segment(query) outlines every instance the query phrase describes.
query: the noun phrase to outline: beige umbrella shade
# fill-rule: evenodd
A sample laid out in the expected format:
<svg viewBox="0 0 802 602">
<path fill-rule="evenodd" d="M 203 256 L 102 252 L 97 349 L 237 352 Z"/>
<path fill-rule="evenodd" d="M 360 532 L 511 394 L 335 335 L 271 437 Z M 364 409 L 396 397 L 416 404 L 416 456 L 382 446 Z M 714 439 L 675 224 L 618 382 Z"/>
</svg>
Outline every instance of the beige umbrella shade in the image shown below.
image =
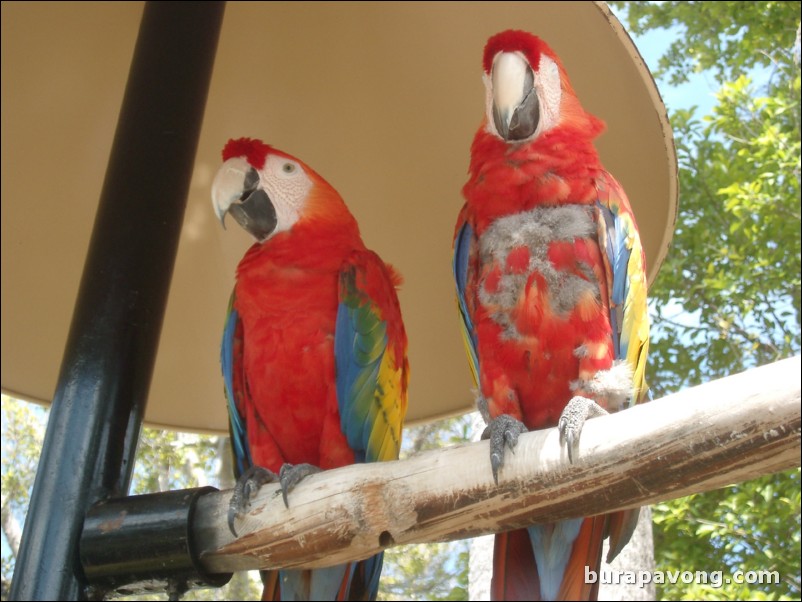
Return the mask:
<svg viewBox="0 0 802 602">
<path fill-rule="evenodd" d="M 366 244 L 401 271 L 406 281 L 399 296 L 410 342 L 411 383 L 408 423 L 464 413 L 473 408 L 472 384 L 458 326 L 451 269 L 451 242 L 469 159 L 469 145 L 483 114 L 482 49 L 488 37 L 506 28 L 524 29 L 543 37 L 561 58 L 584 107 L 608 123 L 598 146 L 604 165 L 621 181 L 632 202 L 645 247 L 651 282 L 668 250 L 677 211 L 676 155 L 665 109 L 650 73 L 628 35 L 603 2 L 505 2 L 275 3 L 229 2 L 227 6 L 146 413 L 146 424 L 208 433 L 228 430 L 219 357 L 219 343 L 236 264 L 252 241 L 236 226 L 223 232 L 210 204 L 210 186 L 224 144 L 230 137 L 255 136 L 304 160 L 337 188 L 357 218 Z M 2 3 L 2 392 L 46 404 L 53 396 L 143 7 L 141 2 L 88 3 Z"/>
</svg>

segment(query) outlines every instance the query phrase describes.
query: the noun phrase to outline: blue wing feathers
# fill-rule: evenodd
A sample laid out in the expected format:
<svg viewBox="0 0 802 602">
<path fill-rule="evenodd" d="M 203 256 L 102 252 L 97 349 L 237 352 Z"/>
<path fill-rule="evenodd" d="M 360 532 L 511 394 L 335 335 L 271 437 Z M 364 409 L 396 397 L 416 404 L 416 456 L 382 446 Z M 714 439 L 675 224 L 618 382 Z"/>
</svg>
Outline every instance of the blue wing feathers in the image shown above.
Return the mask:
<svg viewBox="0 0 802 602">
<path fill-rule="evenodd" d="M 357 282 L 356 266 L 348 264 L 341 274 L 340 289 L 340 303 L 338 308 L 335 338 L 336 389 L 342 429 L 357 461 L 374 461 L 379 459 L 382 448 L 385 434 L 382 427 L 377 428 L 377 421 L 384 395 L 379 385 L 380 369 L 388 346 L 387 323 L 381 318 L 379 309 L 367 293 L 359 288 Z"/>
<path fill-rule="evenodd" d="M 628 267 L 631 251 L 627 246 L 628 227 L 621 215 L 611 207 L 600 200 L 597 205 L 606 229 L 605 244 L 603 249 L 606 253 L 607 262 L 610 267 L 612 282 L 610 286 L 610 320 L 613 333 L 614 351 L 617 360 L 626 356 L 626 345 L 622 344 L 623 310 L 629 286 Z"/>
<path fill-rule="evenodd" d="M 466 345 L 474 375 L 479 376 L 479 362 L 476 350 L 477 345 L 475 332 L 466 303 L 465 294 L 467 284 L 468 266 L 470 254 L 470 247 L 473 236 L 472 227 L 466 222 L 460 229 L 455 239 L 453 259 L 453 268 L 457 291 L 457 296 L 459 311 L 466 339 Z"/>
<path fill-rule="evenodd" d="M 280 570 L 282 600 L 322 600 L 333 599 L 333 592 L 339 591 L 345 578 L 350 582 L 355 566 L 354 562 L 330 567 L 311 570 Z"/>
<path fill-rule="evenodd" d="M 528 528 L 529 535 L 538 570 L 542 599 L 547 600 L 556 600 L 561 586 L 572 549 L 573 544 L 578 535 L 584 519 L 579 518 L 561 521 L 551 524 L 535 525 Z"/>
<path fill-rule="evenodd" d="M 241 474 L 253 464 L 247 440 L 247 432 L 241 415 L 237 407 L 237 402 L 234 391 L 234 371 L 240 369 L 241 358 L 236 357 L 238 338 L 241 337 L 239 315 L 233 306 L 234 298 L 232 294 L 226 319 L 221 347 L 221 364 L 228 407 L 232 448 L 234 452 L 237 476 Z"/>
</svg>

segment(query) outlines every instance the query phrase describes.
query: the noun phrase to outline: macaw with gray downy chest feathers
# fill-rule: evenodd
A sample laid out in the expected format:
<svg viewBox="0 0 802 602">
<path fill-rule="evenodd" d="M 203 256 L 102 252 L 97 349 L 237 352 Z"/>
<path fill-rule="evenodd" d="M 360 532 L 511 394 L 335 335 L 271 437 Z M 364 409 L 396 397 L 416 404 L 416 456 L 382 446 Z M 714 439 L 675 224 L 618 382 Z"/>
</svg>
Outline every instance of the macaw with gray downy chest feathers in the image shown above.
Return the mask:
<svg viewBox="0 0 802 602">
<path fill-rule="evenodd" d="M 397 459 L 406 409 L 408 380 L 407 341 L 396 292 L 401 280 L 397 272 L 364 246 L 356 221 L 335 189 L 303 162 L 256 139 L 243 138 L 229 141 L 223 150 L 223 163 L 212 184 L 213 206 L 222 222 L 228 213 L 257 240 L 239 263 L 224 330 L 221 358 L 238 483 L 231 503 L 229 526 L 234 533 L 237 520 L 248 510 L 250 496 L 265 482 L 280 481 L 285 504 L 292 489 L 308 474 L 355 463 Z M 376 598 L 383 554 L 365 560 L 322 569 L 266 571 L 262 573 L 265 600 L 367 600 Z"/>
<path fill-rule="evenodd" d="M 483 56 L 486 114 L 472 144 L 468 181 L 462 190 L 466 202 L 459 216 L 454 239 L 454 267 L 459 313 L 471 369 L 478 387 L 478 405 L 488 423 L 492 472 L 496 482 L 504 461 L 505 448 L 514 449 L 519 435 L 525 431 L 557 426 L 570 460 L 575 462 L 580 433 L 586 419 L 638 403 L 646 397 L 645 370 L 649 332 L 645 260 L 632 210 L 621 185 L 603 168 L 592 141 L 604 128 L 602 122 L 583 109 L 556 54 L 539 38 L 524 31 L 508 30 L 489 38 Z M 493 599 L 596 599 L 598 586 L 584 583 L 585 566 L 598 571 L 603 539 L 610 535 L 612 559 L 629 540 L 637 520 L 637 509 L 613 514 L 569 520 L 496 535 L 491 592 Z"/>
</svg>

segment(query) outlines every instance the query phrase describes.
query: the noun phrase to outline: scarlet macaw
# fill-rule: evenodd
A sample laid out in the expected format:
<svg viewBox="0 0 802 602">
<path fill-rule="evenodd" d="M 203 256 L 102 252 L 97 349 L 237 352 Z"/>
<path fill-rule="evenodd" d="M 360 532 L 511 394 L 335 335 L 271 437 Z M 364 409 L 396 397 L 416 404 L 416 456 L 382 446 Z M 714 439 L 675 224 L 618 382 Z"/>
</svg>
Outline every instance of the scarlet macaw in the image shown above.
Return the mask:
<svg viewBox="0 0 802 602">
<path fill-rule="evenodd" d="M 396 292 L 401 280 L 397 272 L 364 246 L 356 221 L 335 189 L 305 163 L 256 139 L 229 140 L 222 152 L 223 162 L 211 186 L 214 209 L 222 222 L 228 213 L 256 239 L 239 264 L 224 331 L 221 357 L 238 481 L 229 516 L 229 526 L 247 508 L 250 495 L 264 482 L 280 480 L 286 504 L 288 492 L 308 473 L 356 463 L 397 459 L 406 409 L 408 376 L 407 341 Z M 328 600 L 375 599 L 383 560 L 382 553 L 364 561 L 322 569 L 263 572 L 264 599 Z"/>
<path fill-rule="evenodd" d="M 580 432 L 586 418 L 627 407 L 642 400 L 646 390 L 644 375 L 649 333 L 645 260 L 632 210 L 621 185 L 602 167 L 592 140 L 603 131 L 604 123 L 583 109 L 559 59 L 543 40 L 525 31 L 507 30 L 488 39 L 483 55 L 486 113 L 472 144 L 469 179 L 462 191 L 466 201 L 457 221 L 454 244 L 454 268 L 459 312 L 471 368 L 479 390 L 479 407 L 488 422 L 492 471 L 496 481 L 504 460 L 505 445 L 512 449 L 523 431 L 558 426 L 570 460 L 575 454 Z M 628 541 L 637 520 L 637 510 L 614 514 L 569 520 L 496 535 L 491 593 L 494 599 L 595 599 L 598 587 L 583 583 L 585 566 L 598 570 L 603 537 L 611 535 L 611 560 Z"/>
</svg>

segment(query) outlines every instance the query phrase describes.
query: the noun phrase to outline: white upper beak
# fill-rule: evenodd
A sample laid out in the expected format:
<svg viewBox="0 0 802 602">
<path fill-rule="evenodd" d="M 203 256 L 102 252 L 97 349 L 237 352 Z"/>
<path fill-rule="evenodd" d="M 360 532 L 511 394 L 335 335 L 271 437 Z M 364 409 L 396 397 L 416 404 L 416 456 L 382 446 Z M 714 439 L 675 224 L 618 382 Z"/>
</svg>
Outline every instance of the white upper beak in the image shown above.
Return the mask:
<svg viewBox="0 0 802 602">
<path fill-rule="evenodd" d="M 244 189 L 246 177 L 251 167 L 245 159 L 240 157 L 236 157 L 226 160 L 216 174 L 211 187 L 211 193 L 214 211 L 225 228 L 224 219 L 227 212 L 232 203 L 240 199 Z"/>
</svg>

